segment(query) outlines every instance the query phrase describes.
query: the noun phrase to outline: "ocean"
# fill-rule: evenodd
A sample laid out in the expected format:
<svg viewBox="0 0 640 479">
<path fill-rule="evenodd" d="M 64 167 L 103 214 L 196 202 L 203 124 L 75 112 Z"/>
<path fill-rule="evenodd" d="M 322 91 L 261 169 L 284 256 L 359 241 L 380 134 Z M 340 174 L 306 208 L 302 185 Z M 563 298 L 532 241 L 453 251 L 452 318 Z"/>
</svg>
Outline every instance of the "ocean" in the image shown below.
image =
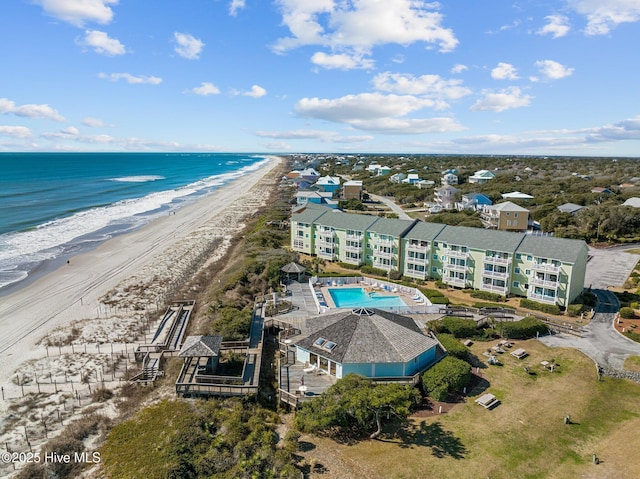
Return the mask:
<svg viewBox="0 0 640 479">
<path fill-rule="evenodd" d="M 257 154 L 189 153 L 0 153 L 0 294 L 4 293 L 50 266 L 84 250 L 94 247 L 112 236 L 130 231 L 147 223 L 153 218 L 170 212 L 211 192 L 220 186 L 259 168 L 269 161 L 266 156 Z"/>
</svg>

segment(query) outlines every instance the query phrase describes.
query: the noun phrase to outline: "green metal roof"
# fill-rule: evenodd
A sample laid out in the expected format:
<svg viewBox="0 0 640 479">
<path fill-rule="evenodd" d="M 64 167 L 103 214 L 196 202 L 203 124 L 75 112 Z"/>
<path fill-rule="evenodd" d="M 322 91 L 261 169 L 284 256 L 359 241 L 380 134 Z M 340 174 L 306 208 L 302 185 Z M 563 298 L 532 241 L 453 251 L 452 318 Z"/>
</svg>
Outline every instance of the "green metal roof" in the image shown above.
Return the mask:
<svg viewBox="0 0 640 479">
<path fill-rule="evenodd" d="M 404 238 L 411 240 L 412 239 L 432 242 L 436 236 L 445 228 L 445 224 L 432 223 L 421 221 L 417 221 L 414 225 L 407 233 Z"/>
<path fill-rule="evenodd" d="M 467 246 L 472 249 L 497 251 L 502 252 L 514 253 L 525 236 L 523 233 L 518 233 L 469 227 L 451 226 L 447 225 L 435 240 L 439 242 L 450 244 Z"/>
<path fill-rule="evenodd" d="M 379 234 L 380 235 L 387 235 L 397 237 L 401 237 L 415 222 L 415 220 L 408 220 L 389 218 L 379 218 L 369 229 L 370 232 Z"/>
<path fill-rule="evenodd" d="M 519 254 L 529 254 L 540 257 L 558 260 L 567 263 L 575 264 L 582 255 L 587 256 L 588 248 L 585 242 L 581 240 L 543 236 L 535 236 L 527 235 L 517 250 Z"/>
<path fill-rule="evenodd" d="M 313 224 L 331 227 L 341 230 L 345 230 L 364 231 L 370 229 L 371 225 L 377 221 L 379 217 L 370 215 L 350 214 L 336 211 L 325 214 L 313 221 L 315 223 Z"/>
</svg>

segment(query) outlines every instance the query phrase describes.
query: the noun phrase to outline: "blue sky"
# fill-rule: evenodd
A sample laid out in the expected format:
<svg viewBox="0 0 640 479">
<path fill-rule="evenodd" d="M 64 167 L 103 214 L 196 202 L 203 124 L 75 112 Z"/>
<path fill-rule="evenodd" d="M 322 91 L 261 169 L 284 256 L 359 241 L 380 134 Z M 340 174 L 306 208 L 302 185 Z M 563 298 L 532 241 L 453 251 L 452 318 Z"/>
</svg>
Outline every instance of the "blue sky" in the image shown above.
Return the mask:
<svg viewBox="0 0 640 479">
<path fill-rule="evenodd" d="M 640 0 L 502 0 L 429 2 L 417 0 L 4 0 L 0 6 L 0 63 L 0 151 L 162 151 L 452 153 L 613 156 L 640 156 L 640 68 L 636 51 L 640 42 Z"/>
</svg>

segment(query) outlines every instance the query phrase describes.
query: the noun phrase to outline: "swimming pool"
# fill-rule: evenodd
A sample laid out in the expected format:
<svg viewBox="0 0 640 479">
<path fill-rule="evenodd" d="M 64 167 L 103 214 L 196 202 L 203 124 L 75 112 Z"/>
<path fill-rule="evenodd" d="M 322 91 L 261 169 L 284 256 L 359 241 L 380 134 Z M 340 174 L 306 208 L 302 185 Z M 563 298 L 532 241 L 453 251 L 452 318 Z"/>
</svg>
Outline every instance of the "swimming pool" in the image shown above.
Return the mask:
<svg viewBox="0 0 640 479">
<path fill-rule="evenodd" d="M 385 295 L 375 292 L 368 293 L 362 288 L 359 287 L 355 288 L 327 288 L 336 308 L 354 308 L 358 307 L 385 308 L 406 307 L 407 305 L 399 296 Z"/>
</svg>

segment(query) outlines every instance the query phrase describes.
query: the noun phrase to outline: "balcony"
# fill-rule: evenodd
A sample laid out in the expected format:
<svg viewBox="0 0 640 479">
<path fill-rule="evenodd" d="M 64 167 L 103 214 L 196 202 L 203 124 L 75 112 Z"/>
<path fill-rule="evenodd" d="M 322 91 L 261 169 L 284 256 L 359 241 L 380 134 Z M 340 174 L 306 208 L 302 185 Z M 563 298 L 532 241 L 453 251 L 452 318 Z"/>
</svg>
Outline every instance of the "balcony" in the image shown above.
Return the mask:
<svg viewBox="0 0 640 479">
<path fill-rule="evenodd" d="M 360 241 L 363 239 L 363 235 L 361 234 L 356 234 L 350 233 L 352 234 L 347 233 L 346 235 L 346 239 L 348 240 L 355 241 Z"/>
<path fill-rule="evenodd" d="M 491 284 L 484 284 L 483 282 L 480 289 L 484 291 L 488 291 L 498 293 L 502 295 L 506 295 L 508 293 L 508 289 L 506 285 L 504 286 L 499 286 Z"/>
<path fill-rule="evenodd" d="M 374 257 L 390 259 L 395 258 L 396 254 L 392 250 L 391 252 L 387 252 L 380 250 L 378 250 L 374 252 Z"/>
<path fill-rule="evenodd" d="M 373 262 L 373 266 L 376 268 L 382 269 L 388 271 L 389 271 L 393 268 L 393 264 L 386 264 L 378 259 L 374 258 Z"/>
<path fill-rule="evenodd" d="M 560 266 L 556 266 L 550 263 L 542 263 L 532 262 L 531 267 L 531 269 L 537 271 L 541 271 L 558 274 L 560 273 Z"/>
<path fill-rule="evenodd" d="M 351 245 L 347 245 L 343 247 L 346 252 L 352 252 L 359 253 L 363 251 L 362 245 L 356 245 L 358 246 Z"/>
<path fill-rule="evenodd" d="M 425 269 L 424 271 L 412 270 L 405 268 L 405 271 L 402 273 L 406 276 L 418 279 L 425 279 L 427 276 L 427 270 Z"/>
<path fill-rule="evenodd" d="M 482 270 L 482 276 L 485 277 L 504 279 L 504 280 L 508 279 L 510 273 L 506 272 L 502 272 L 486 270 Z"/>
<path fill-rule="evenodd" d="M 409 263 L 424 265 L 429 263 L 429 259 L 427 255 L 426 254 L 423 258 L 407 256 L 406 258 L 406 262 Z"/>
<path fill-rule="evenodd" d="M 446 276 L 441 280 L 445 283 L 453 286 L 464 287 L 466 286 L 466 279 L 462 278 L 452 277 L 448 277 Z"/>
<path fill-rule="evenodd" d="M 363 262 L 362 261 L 361 257 L 355 258 L 347 256 L 344 258 L 344 262 L 350 264 L 359 265 Z"/>
<path fill-rule="evenodd" d="M 541 302 L 549 304 L 556 304 L 556 297 L 542 294 L 532 293 L 528 293 L 527 298 L 532 300 Z"/>
<path fill-rule="evenodd" d="M 385 246 L 390 247 L 395 246 L 395 241 L 392 239 L 388 239 L 374 238 L 372 242 L 374 245 L 381 246 Z"/>
<path fill-rule="evenodd" d="M 556 290 L 560 287 L 559 281 L 553 281 L 545 279 L 541 279 L 534 276 L 532 276 L 529 280 L 530 285 L 540 286 Z"/>
<path fill-rule="evenodd" d="M 337 257 L 337 256 L 334 249 L 334 251 L 326 251 L 320 250 L 317 255 L 322 258 L 328 260 L 333 261 L 338 258 Z"/>
<path fill-rule="evenodd" d="M 506 258 L 490 256 L 484 256 L 483 261 L 485 263 L 499 264 L 503 265 L 507 265 L 511 263 L 511 259 L 510 258 Z"/>
<path fill-rule="evenodd" d="M 464 259 L 468 257 L 469 253 L 468 251 L 454 250 L 448 249 L 445 254 L 449 257 L 456 258 L 462 258 Z"/>
<path fill-rule="evenodd" d="M 407 243 L 407 244 L 406 248 L 408 252 L 420 252 L 425 253 L 427 252 L 428 244 L 423 244 L 425 245 Z"/>
<path fill-rule="evenodd" d="M 445 264 L 442 268 L 446 271 L 455 271 L 464 272 L 468 269 L 466 265 L 456 264 Z"/>
</svg>

